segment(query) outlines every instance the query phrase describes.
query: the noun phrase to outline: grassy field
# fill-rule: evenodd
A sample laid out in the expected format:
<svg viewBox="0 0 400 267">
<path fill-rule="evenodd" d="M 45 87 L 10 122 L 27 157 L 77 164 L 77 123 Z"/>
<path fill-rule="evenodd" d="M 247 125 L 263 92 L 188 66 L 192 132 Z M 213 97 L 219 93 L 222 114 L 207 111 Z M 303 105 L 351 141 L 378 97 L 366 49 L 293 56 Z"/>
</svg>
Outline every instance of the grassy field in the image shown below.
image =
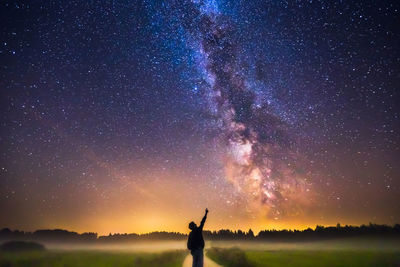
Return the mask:
<svg viewBox="0 0 400 267">
<path fill-rule="evenodd" d="M 130 267 L 134 266 L 141 267 L 181 267 L 184 259 L 187 254 L 187 251 L 173 251 L 158 253 L 137 253 L 101 251 L 62 251 L 48 250 L 50 251 L 36 252 L 21 252 L 15 253 L 7 252 L 8 253 L 0 252 L 0 267 Z"/>
<path fill-rule="evenodd" d="M 399 251 L 346 250 L 275 250 L 271 251 L 253 250 L 242 250 L 238 248 L 212 248 L 208 250 L 207 255 L 216 262 L 226 267 L 262 267 L 267 266 L 271 267 L 280 266 L 289 267 L 294 266 L 298 267 L 309 266 L 309 267 L 330 266 L 340 267 L 347 266 L 361 266 L 365 267 L 369 266 L 373 267 L 377 266 L 381 267 L 390 266 L 400 266 L 400 255 Z"/>
<path fill-rule="evenodd" d="M 206 252 L 208 257 L 225 267 L 247 267 L 278 266 L 289 267 L 294 266 L 299 267 L 308 266 L 312 267 L 347 266 L 373 266 L 382 267 L 387 266 L 400 267 L 400 239 L 378 238 L 351 238 L 345 239 L 330 240 L 313 242 L 253 242 L 231 241 L 206 241 Z M 189 253 L 185 248 L 186 242 L 182 241 L 176 242 L 164 241 L 166 242 L 154 242 L 100 246 L 56 245 L 45 244 L 48 250 L 40 252 L 0 252 L 0 267 L 12 267 L 16 266 L 31 267 L 124 267 L 132 266 L 145 267 L 181 267 L 185 257 Z"/>
</svg>

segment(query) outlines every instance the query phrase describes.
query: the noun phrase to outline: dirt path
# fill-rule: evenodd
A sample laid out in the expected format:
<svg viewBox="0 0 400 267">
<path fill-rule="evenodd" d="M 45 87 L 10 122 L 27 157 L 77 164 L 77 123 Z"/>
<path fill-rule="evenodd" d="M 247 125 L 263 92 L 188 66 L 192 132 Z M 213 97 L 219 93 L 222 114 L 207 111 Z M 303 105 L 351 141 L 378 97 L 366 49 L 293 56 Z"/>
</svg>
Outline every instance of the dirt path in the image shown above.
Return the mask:
<svg viewBox="0 0 400 267">
<path fill-rule="evenodd" d="M 216 263 L 210 259 L 205 255 L 204 258 L 204 267 L 224 267 Z M 183 267 L 191 267 L 192 265 L 192 256 L 189 254 L 185 259 L 183 265 Z"/>
</svg>

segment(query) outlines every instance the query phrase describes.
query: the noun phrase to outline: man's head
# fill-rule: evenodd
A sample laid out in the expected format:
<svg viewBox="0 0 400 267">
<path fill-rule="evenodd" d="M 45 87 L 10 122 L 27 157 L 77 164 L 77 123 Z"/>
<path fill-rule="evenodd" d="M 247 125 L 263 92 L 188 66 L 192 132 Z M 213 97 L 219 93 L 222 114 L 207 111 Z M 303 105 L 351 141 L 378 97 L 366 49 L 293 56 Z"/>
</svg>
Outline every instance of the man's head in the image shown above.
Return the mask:
<svg viewBox="0 0 400 267">
<path fill-rule="evenodd" d="M 193 230 L 194 229 L 198 226 L 196 225 L 193 221 L 189 223 L 189 229 Z"/>
</svg>

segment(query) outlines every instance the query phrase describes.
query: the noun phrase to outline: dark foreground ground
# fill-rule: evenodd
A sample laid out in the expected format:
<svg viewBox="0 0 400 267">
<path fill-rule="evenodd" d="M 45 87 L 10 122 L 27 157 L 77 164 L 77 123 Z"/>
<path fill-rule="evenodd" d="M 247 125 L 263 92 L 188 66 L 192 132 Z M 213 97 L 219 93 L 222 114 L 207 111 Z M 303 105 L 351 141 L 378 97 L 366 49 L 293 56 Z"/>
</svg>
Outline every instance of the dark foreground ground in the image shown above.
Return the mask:
<svg viewBox="0 0 400 267">
<path fill-rule="evenodd" d="M 299 251 L 251 251 L 253 250 L 244 251 L 236 248 L 232 249 L 221 249 L 215 248 L 209 250 L 207 254 L 214 261 L 226 267 L 259 267 L 263 266 L 275 267 L 282 266 L 286 267 L 293 266 L 323 267 L 328 266 L 372 266 L 370 267 L 377 266 L 400 266 L 400 252 L 384 252 L 362 251 L 307 251 L 303 250 Z"/>
<path fill-rule="evenodd" d="M 207 242 L 207 256 L 224 267 L 241 267 L 282 266 L 287 267 L 294 266 L 298 267 L 305 266 L 315 267 L 322 266 L 396 266 L 400 267 L 400 240 L 392 239 L 352 239 L 311 242 L 247 242 L 227 241 Z M 167 241 L 163 242 L 152 242 L 144 244 L 119 245 L 94 247 L 90 246 L 68 246 L 61 244 L 54 246 L 46 245 L 46 251 L 26 252 L 0 252 L 0 267 L 25 266 L 50 267 L 115 267 L 119 266 L 158 267 L 180 267 L 188 253 L 185 249 L 185 242 L 179 241 Z"/>
<path fill-rule="evenodd" d="M 242 242 L 233 247 L 223 243 L 216 242 L 212 244 L 213 248 L 208 249 L 207 254 L 214 261 L 226 267 L 262 267 L 266 266 L 273 267 L 277 266 L 292 267 L 299 267 L 306 266 L 310 267 L 329 266 L 377 266 L 393 266 L 400 267 L 400 240 L 396 238 L 347 238 L 345 239 L 339 239 L 310 242 L 254 242 L 250 243 Z"/>
<path fill-rule="evenodd" d="M 24 252 L 18 253 L 14 252 L 2 253 L 0 257 L 0 267 L 7 267 L 58 267 L 116 267 L 121 266 L 126 267 L 130 266 L 147 267 L 165 266 L 166 267 L 181 267 L 185 256 L 187 255 L 186 251 L 173 251 L 152 253 L 144 252 L 137 253 L 133 252 L 103 251 L 71 251 L 49 250 L 48 251 L 38 252 Z"/>
</svg>

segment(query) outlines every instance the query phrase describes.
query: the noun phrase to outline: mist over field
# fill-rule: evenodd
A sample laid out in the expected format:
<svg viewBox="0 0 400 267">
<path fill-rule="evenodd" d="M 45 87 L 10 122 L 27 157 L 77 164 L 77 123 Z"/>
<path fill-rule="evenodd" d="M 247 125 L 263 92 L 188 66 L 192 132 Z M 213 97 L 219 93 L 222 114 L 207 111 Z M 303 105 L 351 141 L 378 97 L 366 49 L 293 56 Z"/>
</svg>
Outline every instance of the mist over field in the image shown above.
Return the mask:
<svg viewBox="0 0 400 267">
<path fill-rule="evenodd" d="M 390 251 L 400 251 L 400 238 L 359 238 L 340 238 L 327 240 L 311 241 L 238 241 L 233 240 L 227 241 L 206 241 L 206 250 L 213 247 L 222 248 L 239 248 L 245 250 L 261 250 L 266 251 L 289 250 L 353 250 Z M 186 240 L 180 241 L 140 241 L 125 243 L 127 242 L 118 242 L 110 244 L 78 244 L 55 242 L 40 242 L 49 250 L 64 250 L 68 251 L 75 250 L 94 250 L 109 251 L 132 252 L 148 252 L 152 253 L 157 252 L 163 252 L 173 250 L 186 250 Z"/>
<path fill-rule="evenodd" d="M 237 241 L 208 241 L 205 249 L 206 257 L 206 267 L 213 266 L 236 267 L 276 267 L 325 266 L 397 266 L 400 262 L 400 239 L 384 238 L 348 238 L 320 241 L 298 242 Z M 187 250 L 185 241 L 139 241 L 128 244 L 119 243 L 111 244 L 86 244 L 44 243 L 46 251 L 0 252 L 0 266 L 15 267 L 77 266 L 88 267 L 95 267 L 102 266 L 109 267 L 122 266 L 153 267 L 181 267 L 191 266 L 191 256 Z"/>
<path fill-rule="evenodd" d="M 400 238 L 396 237 L 359 237 L 337 238 L 326 240 L 302 241 L 267 241 L 245 240 L 206 240 L 205 254 L 207 262 L 211 262 L 226 267 L 232 267 L 297 266 L 372 266 L 396 266 L 400 261 Z M 103 266 L 110 267 L 114 266 L 163 267 L 185 267 L 191 265 L 191 256 L 186 247 L 186 240 L 166 240 L 162 241 L 156 240 L 151 241 L 139 240 L 138 241 L 105 243 L 41 242 L 45 247 L 46 251 L 31 251 L 9 252 L 0 251 L 0 266 L 16 267 L 23 266 L 35 267 L 56 266 L 77 266 L 92 267 Z"/>
<path fill-rule="evenodd" d="M 173 250 L 186 250 L 186 241 L 140 241 L 138 242 L 133 242 L 127 243 L 122 242 L 110 244 L 77 244 L 54 242 L 42 242 L 46 247 L 47 249 L 54 250 L 94 250 L 111 251 L 134 252 L 163 252 Z"/>
</svg>

